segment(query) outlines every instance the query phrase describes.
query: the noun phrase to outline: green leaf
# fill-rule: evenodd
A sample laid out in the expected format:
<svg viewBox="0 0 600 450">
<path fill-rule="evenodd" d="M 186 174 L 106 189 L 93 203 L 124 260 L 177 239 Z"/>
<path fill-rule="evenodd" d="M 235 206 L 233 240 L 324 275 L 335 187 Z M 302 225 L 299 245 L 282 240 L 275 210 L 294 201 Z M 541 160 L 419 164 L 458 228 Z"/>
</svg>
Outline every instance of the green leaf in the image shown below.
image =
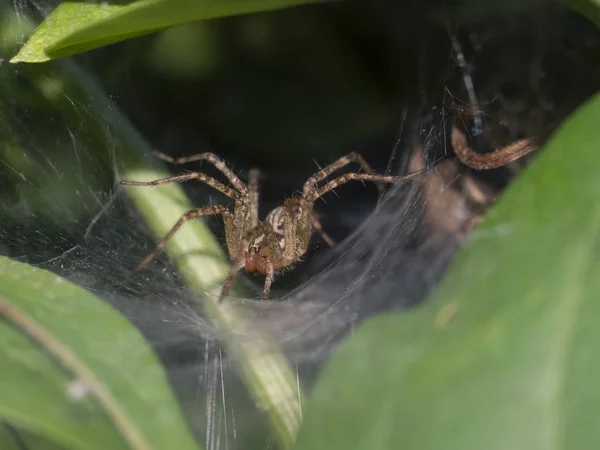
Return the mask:
<svg viewBox="0 0 600 450">
<path fill-rule="evenodd" d="M 339 349 L 314 390 L 299 437 L 297 449 L 405 449 L 434 450 L 502 449 L 571 450 L 596 448 L 600 439 L 600 361 L 597 355 L 600 344 L 600 169 L 600 94 L 596 96 L 569 119 L 535 161 L 507 191 L 468 244 L 431 300 L 412 311 L 376 318 L 365 325 Z"/>
<path fill-rule="evenodd" d="M 203 20 L 261 11 L 280 9 L 301 4 L 318 2 L 324 0 L 139 0 L 128 4 L 120 4 L 113 2 L 102 2 L 96 3 L 73 1 L 63 2 L 48 16 L 14 58 L 10 62 L 42 62 L 57 58 L 82 52 L 138 36 L 151 33 L 168 27 L 197 20 Z"/>
<path fill-rule="evenodd" d="M 0 363 L 2 378 L 0 385 L 0 420 L 68 448 L 103 449 L 198 449 L 185 423 L 178 405 L 171 392 L 163 369 L 152 350 L 136 329 L 110 306 L 79 287 L 52 273 L 0 257 Z"/>
</svg>

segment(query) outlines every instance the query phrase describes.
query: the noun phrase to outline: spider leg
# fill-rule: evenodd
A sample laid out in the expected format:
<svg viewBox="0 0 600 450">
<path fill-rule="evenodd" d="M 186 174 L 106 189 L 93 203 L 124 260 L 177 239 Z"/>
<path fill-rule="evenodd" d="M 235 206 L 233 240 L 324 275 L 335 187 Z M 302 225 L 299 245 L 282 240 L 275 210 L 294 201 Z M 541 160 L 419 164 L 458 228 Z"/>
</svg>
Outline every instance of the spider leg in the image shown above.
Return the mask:
<svg viewBox="0 0 600 450">
<path fill-rule="evenodd" d="M 154 150 L 154 154 L 161 159 L 173 164 L 185 164 L 191 162 L 206 160 L 211 163 L 228 178 L 233 185 L 240 193 L 245 194 L 247 193 L 247 189 L 243 182 L 230 170 L 221 158 L 214 154 L 209 152 L 176 158 L 175 158 Z"/>
<path fill-rule="evenodd" d="M 354 173 L 356 172 L 347 173 L 329 182 L 317 189 L 310 192 L 306 195 L 306 200 L 312 202 L 324 195 L 326 193 L 352 180 L 358 180 L 378 182 L 389 183 L 394 183 L 411 179 L 428 172 L 428 169 L 424 169 L 402 176 L 390 176 L 374 174 Z"/>
<path fill-rule="evenodd" d="M 215 179 L 200 172 L 192 172 L 190 173 L 146 182 L 138 181 L 120 181 L 120 185 L 133 186 L 153 186 L 175 182 L 180 182 L 195 179 L 205 183 L 206 184 L 221 192 L 225 195 L 236 200 L 240 200 L 243 198 L 244 194 L 224 185 Z"/>
<path fill-rule="evenodd" d="M 311 213 L 311 220 L 313 228 L 320 234 L 325 241 L 330 247 L 334 247 L 336 244 L 334 240 L 324 231 L 321 225 L 319 220 L 315 217 L 314 213 Z"/>
<path fill-rule="evenodd" d="M 240 252 L 236 258 L 232 263 L 229 271 L 223 285 L 221 292 L 219 296 L 219 302 L 222 302 L 224 298 L 228 295 L 230 290 L 234 275 L 245 265 L 244 256 L 243 252 Z"/>
<path fill-rule="evenodd" d="M 317 188 L 317 183 L 323 180 L 334 172 L 354 162 L 358 163 L 368 174 L 374 174 L 373 170 L 364 158 L 359 154 L 355 152 L 352 152 L 340 158 L 336 161 L 320 170 L 312 176 L 305 182 L 303 190 L 304 195 L 306 195 Z M 377 183 L 377 187 L 381 191 L 383 187 L 380 183 Z"/>
<path fill-rule="evenodd" d="M 136 271 L 140 270 L 155 258 L 155 257 L 181 227 L 186 221 L 203 216 L 221 214 L 225 216 L 231 215 L 227 207 L 220 205 L 219 205 L 194 209 L 189 211 L 183 215 L 165 236 L 157 245 L 155 249 L 139 263 L 135 270 Z"/>
<path fill-rule="evenodd" d="M 264 285 L 263 296 L 263 300 L 268 300 L 270 292 L 270 288 L 272 283 L 274 279 L 274 269 L 273 264 L 269 263 L 267 267 L 267 272 Z"/>
<path fill-rule="evenodd" d="M 469 146 L 465 134 L 456 127 L 453 127 L 451 133 L 451 140 L 454 151 L 460 161 L 464 164 L 476 170 L 488 170 L 501 167 L 530 153 L 538 149 L 538 145 L 531 139 L 521 139 L 506 147 L 498 149 L 493 152 L 485 154 L 475 153 Z"/>
</svg>

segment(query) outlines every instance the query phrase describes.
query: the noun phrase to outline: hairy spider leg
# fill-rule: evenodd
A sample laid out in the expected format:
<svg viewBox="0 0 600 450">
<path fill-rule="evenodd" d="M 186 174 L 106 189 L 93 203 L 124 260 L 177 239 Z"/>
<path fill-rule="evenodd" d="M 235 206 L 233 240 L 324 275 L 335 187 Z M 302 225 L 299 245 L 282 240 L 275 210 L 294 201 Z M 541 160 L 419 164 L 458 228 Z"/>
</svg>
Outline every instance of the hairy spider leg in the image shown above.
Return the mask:
<svg viewBox="0 0 600 450">
<path fill-rule="evenodd" d="M 358 163 L 367 174 L 375 174 L 375 172 L 362 155 L 356 152 L 351 152 L 335 161 L 317 172 L 306 181 L 303 188 L 303 196 L 308 196 L 317 189 L 317 184 L 329 176 L 334 172 L 343 168 L 352 163 Z M 311 221 L 314 228 L 322 237 L 329 246 L 332 247 L 336 245 L 334 240 L 324 231 L 319 221 L 315 215 L 311 213 Z M 383 184 L 379 182 L 374 182 L 381 193 L 383 190 Z"/>
<path fill-rule="evenodd" d="M 244 266 L 245 262 L 244 262 L 243 253 L 240 258 L 235 258 L 231 264 L 229 271 L 225 280 L 218 300 L 221 302 L 228 296 L 230 290 L 234 275 Z"/>
<path fill-rule="evenodd" d="M 135 270 L 135 271 L 139 271 L 155 258 L 156 256 L 186 221 L 202 216 L 222 214 L 225 220 L 229 218 L 231 213 L 227 207 L 220 205 L 215 206 L 198 208 L 191 210 L 184 214 L 157 245 L 155 249 L 139 263 Z"/>
<path fill-rule="evenodd" d="M 267 274 L 265 280 L 263 294 L 263 300 L 268 300 L 270 293 L 270 289 L 271 285 L 274 280 L 274 270 L 273 265 L 269 265 L 268 268 Z"/>
<path fill-rule="evenodd" d="M 320 170 L 308 179 L 304 184 L 303 193 L 306 197 L 308 193 L 317 188 L 317 183 L 323 180 L 336 171 L 354 162 L 359 164 L 367 174 L 374 174 L 375 172 L 363 157 L 358 152 L 352 152 L 344 156 L 343 156 L 334 162 Z M 381 192 L 383 189 L 383 185 L 379 183 L 375 183 Z"/>
<path fill-rule="evenodd" d="M 236 207 L 233 216 L 227 207 L 218 205 L 214 207 L 200 208 L 192 210 L 184 215 L 169 232 L 158 245 L 156 249 L 149 255 L 137 266 L 135 270 L 139 270 L 149 263 L 160 251 L 168 241 L 182 225 L 189 219 L 203 215 L 217 214 L 221 213 L 223 216 L 226 233 L 228 249 L 231 255 L 231 249 L 236 247 L 238 241 L 244 234 L 247 228 L 244 221 L 248 213 L 248 207 L 242 200 L 246 195 L 224 185 L 215 179 L 200 172 L 193 172 L 188 174 L 180 175 L 147 182 L 135 181 L 120 181 L 120 185 L 133 186 L 155 186 L 168 183 L 185 181 L 195 179 L 203 182 L 236 201 Z M 210 211 L 213 208 L 218 208 L 217 212 L 202 214 L 193 211 Z M 247 192 L 247 189 L 244 185 L 244 191 Z M 221 212 L 223 208 L 227 212 Z M 244 222 L 240 226 L 239 222 Z"/>
<path fill-rule="evenodd" d="M 313 211 L 310 215 L 312 225 L 315 230 L 320 234 L 325 241 L 330 247 L 334 247 L 337 243 L 324 231 L 320 222 L 316 217 Z"/>
<path fill-rule="evenodd" d="M 354 173 L 356 172 L 347 173 L 329 182 L 317 189 L 309 192 L 306 196 L 306 201 L 313 202 L 324 195 L 326 193 L 350 181 L 357 180 L 390 183 L 395 183 L 412 179 L 428 172 L 428 169 L 424 169 L 402 176 L 391 176 L 372 174 Z"/>
<path fill-rule="evenodd" d="M 231 198 L 237 200 L 242 200 L 243 194 L 221 183 L 215 179 L 200 172 L 191 172 L 191 173 L 169 177 L 157 180 L 144 182 L 140 181 L 120 181 L 120 185 L 133 186 L 154 186 L 176 182 L 181 182 L 189 180 L 199 180 L 219 191 Z"/>
<path fill-rule="evenodd" d="M 182 157 L 175 158 L 154 150 L 154 154 L 161 159 L 173 164 L 185 164 L 198 161 L 207 161 L 211 163 L 228 178 L 234 187 L 243 195 L 247 194 L 247 189 L 243 182 L 227 166 L 221 158 L 214 154 L 209 152 Z"/>
</svg>

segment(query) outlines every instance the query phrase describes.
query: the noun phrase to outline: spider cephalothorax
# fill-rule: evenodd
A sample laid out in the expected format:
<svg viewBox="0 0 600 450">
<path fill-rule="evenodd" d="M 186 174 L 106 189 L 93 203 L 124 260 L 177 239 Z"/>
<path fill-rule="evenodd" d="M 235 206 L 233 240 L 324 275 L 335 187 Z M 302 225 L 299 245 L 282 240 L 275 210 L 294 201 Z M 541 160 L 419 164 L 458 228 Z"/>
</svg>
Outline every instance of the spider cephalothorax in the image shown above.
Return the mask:
<svg viewBox="0 0 600 450">
<path fill-rule="evenodd" d="M 328 192 L 352 180 L 370 181 L 380 183 L 393 183 L 410 179 L 426 171 L 422 170 L 403 176 L 376 175 L 363 157 L 356 153 L 350 153 L 317 172 L 306 181 L 301 194 L 286 200 L 283 205 L 272 210 L 261 223 L 258 218 L 258 184 L 259 172 L 255 169 L 250 170 L 248 185 L 244 184 L 225 164 L 220 158 L 210 152 L 176 159 L 157 153 L 159 157 L 171 163 L 180 164 L 202 160 L 209 161 L 228 178 L 233 187 L 226 186 L 217 180 L 200 172 L 194 172 L 149 182 L 121 181 L 121 185 L 150 186 L 196 179 L 207 184 L 235 201 L 233 210 L 221 205 L 193 209 L 182 216 L 152 252 L 135 269 L 140 270 L 153 259 L 186 221 L 202 216 L 219 214 L 223 215 L 227 247 L 232 263 L 221 292 L 221 299 L 228 295 L 233 277 L 244 266 L 248 273 L 257 273 L 265 277 L 263 298 L 268 298 L 275 273 L 289 267 L 305 254 L 313 231 L 318 231 L 330 247 L 336 244 L 323 230 L 313 211 L 314 202 Z M 460 160 L 468 165 L 472 157 L 508 160 L 533 150 L 533 146 L 527 141 L 514 149 L 508 148 L 486 155 L 478 155 L 470 150 L 457 131 L 452 136 Z M 334 172 L 351 163 L 358 163 L 365 173 L 350 172 L 319 185 Z M 488 164 L 486 159 L 480 167 L 471 165 L 479 170 L 497 166 L 498 160 Z"/>
</svg>

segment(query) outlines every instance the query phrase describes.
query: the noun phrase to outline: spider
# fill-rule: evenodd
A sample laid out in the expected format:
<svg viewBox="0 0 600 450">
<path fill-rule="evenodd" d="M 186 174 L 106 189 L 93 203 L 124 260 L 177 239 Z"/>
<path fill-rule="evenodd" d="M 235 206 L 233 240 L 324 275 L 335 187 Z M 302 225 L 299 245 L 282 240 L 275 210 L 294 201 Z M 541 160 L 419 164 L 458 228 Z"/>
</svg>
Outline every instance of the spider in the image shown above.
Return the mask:
<svg viewBox="0 0 600 450">
<path fill-rule="evenodd" d="M 198 180 L 212 187 L 235 201 L 233 211 L 223 205 L 195 208 L 184 214 L 149 255 L 140 262 L 135 270 L 140 270 L 156 256 L 185 222 L 198 217 L 221 214 L 224 221 L 227 248 L 232 262 L 220 294 L 220 301 L 228 295 L 234 275 L 245 266 L 247 272 L 265 276 L 263 298 L 268 299 L 271 285 L 277 272 L 289 267 L 305 254 L 313 231 L 317 231 L 330 247 L 336 244 L 324 231 L 313 211 L 315 201 L 330 191 L 352 180 L 376 182 L 380 191 L 383 183 L 394 183 L 408 180 L 425 173 L 428 169 L 419 170 L 404 176 L 377 175 L 361 155 L 354 152 L 340 158 L 311 176 L 304 184 L 302 193 L 298 196 L 286 199 L 284 204 L 270 211 L 263 222 L 258 219 L 258 184 L 259 172 L 256 168 L 249 171 L 248 185 L 244 184 L 226 165 L 223 160 L 213 153 L 202 153 L 186 157 L 174 158 L 155 151 L 158 157 L 172 164 L 184 164 L 196 161 L 209 161 L 228 179 L 233 187 L 228 186 L 201 172 L 193 172 L 147 182 L 131 181 L 120 181 L 120 185 L 137 186 L 154 186 L 167 183 Z M 503 148 L 487 154 L 478 154 L 469 147 L 465 135 L 456 127 L 452 127 L 451 140 L 456 155 L 464 164 L 477 170 L 487 170 L 500 167 L 537 149 L 537 144 L 531 139 L 523 139 Z M 353 172 L 346 173 L 319 186 L 328 176 L 352 163 L 358 163 L 365 173 Z"/>
<path fill-rule="evenodd" d="M 152 252 L 137 265 L 136 271 L 148 265 L 186 221 L 199 217 L 222 214 L 227 247 L 232 263 L 220 294 L 220 301 L 228 295 L 234 274 L 245 266 L 247 272 L 265 276 L 263 298 L 268 299 L 271 285 L 276 273 L 298 261 L 307 251 L 310 238 L 315 229 L 330 247 L 336 244 L 324 230 L 313 212 L 314 202 L 328 192 L 352 180 L 358 180 L 376 182 L 381 190 L 381 183 L 394 183 L 408 180 L 424 173 L 426 169 L 401 176 L 380 175 L 375 173 L 363 157 L 357 153 L 350 153 L 315 173 L 304 184 L 302 194 L 289 198 L 283 204 L 269 212 L 264 221 L 258 221 L 258 184 L 259 172 L 256 168 L 249 171 L 248 185 L 244 184 L 226 165 L 223 160 L 213 153 L 203 153 L 185 157 L 173 158 L 155 151 L 158 157 L 172 164 L 183 164 L 196 161 L 206 161 L 211 163 L 232 183 L 230 187 L 201 172 L 193 172 L 147 182 L 133 181 L 120 181 L 120 185 L 135 186 L 154 186 L 167 183 L 198 180 L 212 187 L 235 201 L 233 211 L 223 205 L 196 208 L 185 213 L 158 244 Z M 328 176 L 352 163 L 358 163 L 365 173 L 349 172 L 319 186 Z"/>
</svg>

